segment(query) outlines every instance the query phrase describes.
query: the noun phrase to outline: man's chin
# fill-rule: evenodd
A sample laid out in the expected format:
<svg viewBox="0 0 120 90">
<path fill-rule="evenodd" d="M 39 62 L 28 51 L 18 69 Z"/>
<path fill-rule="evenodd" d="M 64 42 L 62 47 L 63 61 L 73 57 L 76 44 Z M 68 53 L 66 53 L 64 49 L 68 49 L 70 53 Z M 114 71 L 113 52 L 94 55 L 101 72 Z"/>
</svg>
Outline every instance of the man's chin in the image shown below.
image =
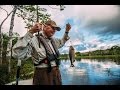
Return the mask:
<svg viewBox="0 0 120 90">
<path fill-rule="evenodd" d="M 55 34 L 53 34 L 51 32 L 50 37 L 51 37 Z"/>
</svg>

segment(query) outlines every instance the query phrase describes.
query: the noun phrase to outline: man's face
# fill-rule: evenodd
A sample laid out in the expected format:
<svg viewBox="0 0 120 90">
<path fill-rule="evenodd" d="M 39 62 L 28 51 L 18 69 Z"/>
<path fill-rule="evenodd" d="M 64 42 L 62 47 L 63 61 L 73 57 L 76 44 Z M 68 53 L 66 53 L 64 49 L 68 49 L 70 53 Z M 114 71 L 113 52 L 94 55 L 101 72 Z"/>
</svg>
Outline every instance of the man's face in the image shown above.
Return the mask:
<svg viewBox="0 0 120 90">
<path fill-rule="evenodd" d="M 45 25 L 43 30 L 44 30 L 45 35 L 48 37 L 50 37 L 54 35 L 56 31 L 54 27 L 53 29 L 53 27 L 49 25 Z"/>
</svg>

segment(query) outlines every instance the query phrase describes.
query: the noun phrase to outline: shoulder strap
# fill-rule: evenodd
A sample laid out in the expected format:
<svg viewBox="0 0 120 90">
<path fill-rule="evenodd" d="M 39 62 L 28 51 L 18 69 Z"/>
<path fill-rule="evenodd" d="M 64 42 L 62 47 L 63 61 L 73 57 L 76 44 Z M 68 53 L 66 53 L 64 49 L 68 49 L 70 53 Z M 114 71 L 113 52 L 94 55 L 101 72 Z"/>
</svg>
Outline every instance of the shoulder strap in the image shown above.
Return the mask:
<svg viewBox="0 0 120 90">
<path fill-rule="evenodd" d="M 42 35 L 36 37 L 40 37 L 38 39 L 38 41 L 42 43 L 45 49 L 47 57 L 49 60 L 50 61 L 56 60 L 55 61 L 58 66 L 58 60 L 57 60 L 59 56 L 60 55 L 58 50 L 55 44 L 55 42 L 52 38 L 51 41 L 52 45 L 54 50 L 56 54 L 54 54 L 46 40 Z"/>
</svg>

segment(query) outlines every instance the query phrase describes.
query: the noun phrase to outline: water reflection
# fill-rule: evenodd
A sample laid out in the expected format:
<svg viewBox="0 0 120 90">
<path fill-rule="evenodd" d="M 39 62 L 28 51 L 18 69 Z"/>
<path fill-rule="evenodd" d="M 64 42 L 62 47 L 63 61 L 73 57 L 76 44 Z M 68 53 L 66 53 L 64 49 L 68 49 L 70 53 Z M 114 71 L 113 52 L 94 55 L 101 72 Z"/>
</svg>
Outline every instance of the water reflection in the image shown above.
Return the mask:
<svg viewBox="0 0 120 90">
<path fill-rule="evenodd" d="M 68 60 L 61 60 L 60 70 L 61 72 L 62 79 L 63 85 L 119 85 L 120 83 L 120 65 L 116 64 L 114 61 L 108 60 L 101 60 L 91 59 L 93 60 L 89 59 L 83 59 L 79 60 L 76 60 L 74 63 L 75 67 L 70 67 L 70 61 Z"/>
</svg>

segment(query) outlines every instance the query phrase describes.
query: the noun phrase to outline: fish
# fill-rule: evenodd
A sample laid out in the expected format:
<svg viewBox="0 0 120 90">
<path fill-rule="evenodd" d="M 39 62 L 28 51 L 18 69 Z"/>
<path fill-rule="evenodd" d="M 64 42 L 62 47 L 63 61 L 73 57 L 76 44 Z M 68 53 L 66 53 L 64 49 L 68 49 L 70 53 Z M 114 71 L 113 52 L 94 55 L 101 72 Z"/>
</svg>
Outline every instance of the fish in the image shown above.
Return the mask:
<svg viewBox="0 0 120 90">
<path fill-rule="evenodd" d="M 70 67 L 74 67 L 74 64 L 73 64 L 75 61 L 75 50 L 73 46 L 71 45 L 69 48 L 69 55 L 70 63 L 71 63 Z"/>
</svg>

